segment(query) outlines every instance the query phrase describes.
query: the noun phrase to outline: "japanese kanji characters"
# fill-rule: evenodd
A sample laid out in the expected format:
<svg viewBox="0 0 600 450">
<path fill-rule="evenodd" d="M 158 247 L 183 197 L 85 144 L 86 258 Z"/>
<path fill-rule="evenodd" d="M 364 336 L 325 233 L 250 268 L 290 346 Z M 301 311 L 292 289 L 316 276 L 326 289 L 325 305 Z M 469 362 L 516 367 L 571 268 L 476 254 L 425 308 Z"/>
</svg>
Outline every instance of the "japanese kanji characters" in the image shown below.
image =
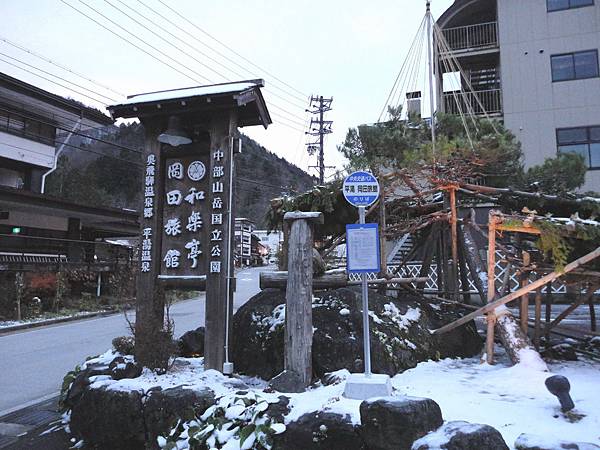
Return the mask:
<svg viewBox="0 0 600 450">
<path fill-rule="evenodd" d="M 221 213 L 215 213 L 211 214 L 211 224 L 214 225 L 222 225 L 222 218 L 223 214 Z"/>
<path fill-rule="evenodd" d="M 168 206 L 176 206 L 180 205 L 183 199 L 183 198 L 182 194 L 180 190 L 174 190 L 167 192 L 166 197 Z"/>
<path fill-rule="evenodd" d="M 179 218 L 170 218 L 164 226 L 165 232 L 168 236 L 176 236 L 180 234 L 181 234 L 182 230 L 181 229 L 181 222 Z"/>
<path fill-rule="evenodd" d="M 198 191 L 193 187 L 189 189 L 189 194 L 185 196 L 185 201 L 191 204 L 192 205 L 194 205 L 196 201 L 203 200 L 204 200 L 205 196 L 205 195 L 204 191 Z"/>
<path fill-rule="evenodd" d="M 164 258 L 163 259 L 167 268 L 178 268 L 180 263 L 179 261 L 180 255 L 181 255 L 179 251 L 174 249 L 169 249 L 166 253 Z"/>
<path fill-rule="evenodd" d="M 167 173 L 168 180 L 169 179 L 176 179 L 180 180 L 183 179 L 184 174 L 184 170 L 183 165 L 181 162 L 174 162 L 168 166 Z"/>
<path fill-rule="evenodd" d="M 222 230 L 218 229 L 213 229 L 211 232 L 211 241 L 221 241 L 223 240 L 222 235 Z"/>
<path fill-rule="evenodd" d="M 156 157 L 153 153 L 147 156 L 147 163 L 145 175 L 144 188 L 144 201 L 143 218 L 148 219 L 152 218 L 154 214 L 153 206 L 154 206 L 153 198 L 155 194 L 154 193 L 155 173 Z"/>
<path fill-rule="evenodd" d="M 212 183 L 212 192 L 215 193 L 223 193 L 224 191 L 224 187 L 223 182 L 217 181 L 216 181 Z"/>
<path fill-rule="evenodd" d="M 152 233 L 152 229 L 149 227 L 145 227 L 142 232 L 142 244 L 141 253 L 142 251 L 141 260 L 141 272 L 145 273 L 150 271 L 152 258 L 151 252 L 152 248 L 152 239 L 151 241 Z"/>
<path fill-rule="evenodd" d="M 191 232 L 196 232 L 200 229 L 202 228 L 202 220 L 200 212 L 195 211 L 194 210 L 188 218 L 188 224 L 186 225 L 186 229 Z"/>
<path fill-rule="evenodd" d="M 224 153 L 222 150 L 218 149 L 213 152 L 213 158 L 218 162 L 220 162 L 224 157 Z"/>
<path fill-rule="evenodd" d="M 198 256 L 203 253 L 200 249 L 200 242 L 194 238 L 185 245 L 185 248 L 189 250 L 188 256 L 187 258 L 192 260 L 191 268 L 193 269 L 197 268 L 198 260 Z"/>
<path fill-rule="evenodd" d="M 220 273 L 221 271 L 221 261 L 211 261 L 210 264 L 210 273 Z"/>
<path fill-rule="evenodd" d="M 215 178 L 219 178 L 224 176 L 224 166 L 214 166 L 213 169 L 213 177 Z"/>
<path fill-rule="evenodd" d="M 211 257 L 220 257 L 221 255 L 221 250 L 218 244 L 215 244 L 211 249 Z"/>
<path fill-rule="evenodd" d="M 219 197 L 215 197 L 214 199 L 213 197 L 212 208 L 215 209 L 222 209 L 223 205 L 222 199 Z"/>
</svg>

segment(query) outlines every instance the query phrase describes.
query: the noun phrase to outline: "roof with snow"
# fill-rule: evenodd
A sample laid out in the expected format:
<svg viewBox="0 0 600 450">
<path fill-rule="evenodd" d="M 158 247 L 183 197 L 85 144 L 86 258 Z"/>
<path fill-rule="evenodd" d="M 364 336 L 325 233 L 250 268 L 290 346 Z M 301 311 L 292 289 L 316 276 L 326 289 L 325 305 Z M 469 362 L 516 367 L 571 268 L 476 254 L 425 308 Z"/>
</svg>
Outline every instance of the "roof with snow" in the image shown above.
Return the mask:
<svg viewBox="0 0 600 450">
<path fill-rule="evenodd" d="M 109 110 L 114 118 L 122 117 L 127 118 L 136 117 L 140 118 L 165 115 L 195 113 L 214 113 L 218 111 L 237 109 L 239 118 L 239 126 L 263 125 L 266 129 L 272 121 L 260 89 L 264 84 L 264 80 L 258 79 L 176 89 L 131 95 L 124 103 L 110 106 Z"/>
</svg>

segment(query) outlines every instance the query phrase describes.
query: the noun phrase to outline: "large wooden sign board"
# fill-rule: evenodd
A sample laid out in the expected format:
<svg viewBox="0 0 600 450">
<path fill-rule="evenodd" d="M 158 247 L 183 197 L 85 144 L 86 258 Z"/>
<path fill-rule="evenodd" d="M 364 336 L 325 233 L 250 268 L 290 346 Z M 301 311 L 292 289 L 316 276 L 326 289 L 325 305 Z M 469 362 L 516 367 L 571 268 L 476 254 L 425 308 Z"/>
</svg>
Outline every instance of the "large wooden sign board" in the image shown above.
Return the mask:
<svg viewBox="0 0 600 450">
<path fill-rule="evenodd" d="M 264 85 L 261 79 L 145 94 L 131 97 L 125 103 L 109 107 L 113 117 L 139 117 L 145 128 L 143 203 L 140 221 L 141 234 L 136 317 L 136 357 L 141 364 L 152 364 L 152 344 L 162 332 L 164 317 L 164 297 L 161 292 L 166 288 L 206 289 L 205 328 L 205 368 L 222 370 L 227 359 L 229 328 L 233 299 L 233 225 L 234 221 L 233 188 L 233 149 L 238 140 L 238 126 L 262 125 L 266 128 L 271 121 L 259 88 Z M 180 128 L 193 141 L 176 147 L 158 142 L 159 135 L 168 131 L 167 137 L 179 137 L 171 131 Z M 177 123 L 179 127 L 171 129 L 171 123 Z M 162 142 L 177 142 L 168 139 Z M 139 332 L 143 328 L 150 331 Z"/>
</svg>

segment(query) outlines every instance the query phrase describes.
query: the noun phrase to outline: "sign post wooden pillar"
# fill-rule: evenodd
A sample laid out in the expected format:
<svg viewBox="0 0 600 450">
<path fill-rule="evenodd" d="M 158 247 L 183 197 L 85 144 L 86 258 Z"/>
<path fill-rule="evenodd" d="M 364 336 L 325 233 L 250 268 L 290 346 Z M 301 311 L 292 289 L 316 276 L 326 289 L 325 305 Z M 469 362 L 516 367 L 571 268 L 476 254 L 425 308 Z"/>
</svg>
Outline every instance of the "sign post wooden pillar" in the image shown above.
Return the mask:
<svg viewBox="0 0 600 450">
<path fill-rule="evenodd" d="M 164 162 L 161 150 L 161 145 L 157 140 L 161 128 L 157 121 L 148 120 L 144 122 L 145 132 L 145 144 L 143 154 L 143 188 L 144 206 L 140 212 L 141 239 L 139 246 L 139 272 L 137 280 L 135 336 L 136 340 L 135 352 L 136 360 L 146 367 L 155 367 L 155 344 L 158 338 L 157 334 L 162 330 L 164 318 L 164 291 L 156 285 L 156 279 L 160 270 L 162 235 L 161 231 L 162 201 L 164 194 Z"/>
<path fill-rule="evenodd" d="M 321 224 L 325 221 L 323 214 L 319 212 L 287 212 L 284 217 L 284 221 L 290 223 L 290 230 L 288 250 L 288 277 L 286 295 L 285 350 L 284 363 L 285 370 L 298 375 L 303 387 L 307 387 L 312 379 L 312 340 L 313 334 L 312 311 L 313 249 L 314 236 L 311 224 Z"/>
<path fill-rule="evenodd" d="M 228 352 L 228 325 L 231 321 L 233 305 L 233 250 L 234 236 L 233 185 L 232 181 L 233 169 L 234 142 L 237 131 L 237 116 L 234 111 L 227 115 L 221 115 L 214 117 L 211 125 L 209 203 L 209 240 L 206 250 L 208 254 L 208 264 L 205 315 L 206 319 L 205 332 L 205 369 L 223 370 L 224 363 L 229 363 Z"/>
</svg>

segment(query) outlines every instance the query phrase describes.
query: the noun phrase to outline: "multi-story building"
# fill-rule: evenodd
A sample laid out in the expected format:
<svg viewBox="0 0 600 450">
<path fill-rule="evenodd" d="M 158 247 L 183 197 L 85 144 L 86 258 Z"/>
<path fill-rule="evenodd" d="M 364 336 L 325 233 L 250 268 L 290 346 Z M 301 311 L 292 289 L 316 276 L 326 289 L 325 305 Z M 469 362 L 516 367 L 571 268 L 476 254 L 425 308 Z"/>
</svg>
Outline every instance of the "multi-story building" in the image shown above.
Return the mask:
<svg viewBox="0 0 600 450">
<path fill-rule="evenodd" d="M 85 106 L 76 101 L 64 98 L 0 72 L 0 271 L 42 270 L 57 264 L 85 264 L 104 261 L 103 254 L 115 250 L 115 246 L 100 241 L 104 238 L 135 236 L 138 230 L 137 212 L 111 208 L 102 208 L 70 202 L 43 194 L 46 176 L 56 168 L 58 153 L 68 137 L 69 132 L 80 132 L 92 127 L 100 127 L 112 124 L 112 119 L 99 111 Z"/>
<path fill-rule="evenodd" d="M 254 222 L 246 218 L 235 218 L 235 246 L 238 264 L 241 266 L 247 266 L 252 264 L 252 235 L 255 228 Z"/>
<path fill-rule="evenodd" d="M 452 54 L 459 62 L 478 97 L 489 114 L 500 118 L 522 143 L 526 167 L 539 164 L 560 152 L 574 152 L 583 155 L 589 168 L 583 190 L 600 191 L 600 75 L 598 57 L 600 45 L 600 2 L 595 0 L 455 0 L 454 4 L 439 18 L 438 22 Z M 455 68 L 449 63 L 448 52 L 439 51 L 437 56 L 438 100 L 439 110 L 456 114 L 459 108 L 466 112 L 467 101 L 475 114 L 482 114 L 481 109 L 463 79 L 460 89 L 465 95 L 458 95 L 450 80 L 456 80 Z"/>
</svg>

